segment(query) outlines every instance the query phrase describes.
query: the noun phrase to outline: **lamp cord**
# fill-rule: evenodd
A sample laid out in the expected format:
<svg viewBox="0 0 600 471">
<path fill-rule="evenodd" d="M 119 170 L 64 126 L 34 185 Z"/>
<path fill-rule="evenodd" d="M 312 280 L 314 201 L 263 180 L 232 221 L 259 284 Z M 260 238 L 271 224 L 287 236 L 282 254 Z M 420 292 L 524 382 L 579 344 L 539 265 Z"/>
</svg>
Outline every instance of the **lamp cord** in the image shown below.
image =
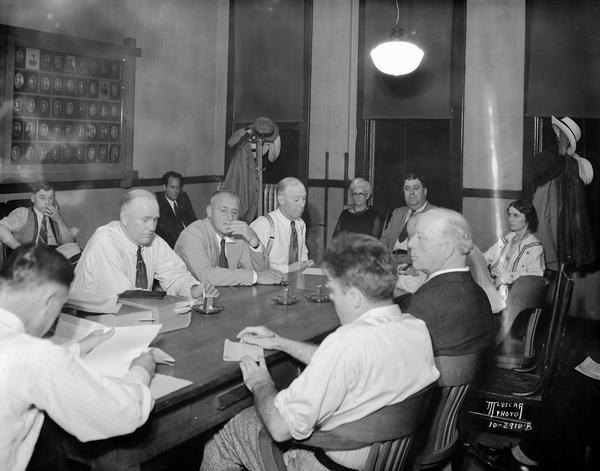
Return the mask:
<svg viewBox="0 0 600 471">
<path fill-rule="evenodd" d="M 399 4 L 398 0 L 395 0 L 396 7 L 397 11 L 396 22 L 397 27 L 399 24 L 399 15 L 400 13 Z"/>
</svg>

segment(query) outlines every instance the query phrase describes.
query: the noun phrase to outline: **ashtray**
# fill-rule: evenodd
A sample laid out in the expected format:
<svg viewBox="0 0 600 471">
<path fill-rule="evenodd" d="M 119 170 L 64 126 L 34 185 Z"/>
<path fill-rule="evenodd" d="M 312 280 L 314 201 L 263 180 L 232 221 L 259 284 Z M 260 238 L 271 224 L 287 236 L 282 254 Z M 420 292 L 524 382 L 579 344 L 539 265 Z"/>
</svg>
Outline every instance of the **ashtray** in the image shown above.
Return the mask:
<svg viewBox="0 0 600 471">
<path fill-rule="evenodd" d="M 310 300 L 311 302 L 320 303 L 330 302 L 330 299 L 328 295 L 324 295 L 313 294 L 309 295 L 306 295 L 306 298 Z"/>
<path fill-rule="evenodd" d="M 274 297 L 270 299 L 272 300 L 278 304 L 283 305 L 291 305 L 296 303 L 299 302 L 299 298 L 295 296 L 289 296 L 287 302 L 283 299 L 285 298 L 278 297 Z"/>
<path fill-rule="evenodd" d="M 208 315 L 216 314 L 224 309 L 224 306 L 213 306 L 209 308 L 205 309 L 203 305 L 193 305 L 192 308 L 193 311 L 203 314 Z"/>
</svg>

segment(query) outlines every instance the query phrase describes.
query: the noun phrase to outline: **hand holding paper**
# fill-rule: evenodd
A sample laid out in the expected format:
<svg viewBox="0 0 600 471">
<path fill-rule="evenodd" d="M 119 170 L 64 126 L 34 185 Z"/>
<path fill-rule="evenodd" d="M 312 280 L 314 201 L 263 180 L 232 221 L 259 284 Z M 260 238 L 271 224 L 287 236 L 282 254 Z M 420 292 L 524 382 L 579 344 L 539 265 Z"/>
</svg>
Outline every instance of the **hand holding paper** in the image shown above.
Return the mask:
<svg viewBox="0 0 600 471">
<path fill-rule="evenodd" d="M 249 357 L 258 362 L 260 357 L 264 356 L 263 348 L 254 345 L 250 345 L 243 343 L 239 343 L 233 342 L 225 338 L 224 345 L 223 361 L 239 361 L 245 356 Z"/>
</svg>

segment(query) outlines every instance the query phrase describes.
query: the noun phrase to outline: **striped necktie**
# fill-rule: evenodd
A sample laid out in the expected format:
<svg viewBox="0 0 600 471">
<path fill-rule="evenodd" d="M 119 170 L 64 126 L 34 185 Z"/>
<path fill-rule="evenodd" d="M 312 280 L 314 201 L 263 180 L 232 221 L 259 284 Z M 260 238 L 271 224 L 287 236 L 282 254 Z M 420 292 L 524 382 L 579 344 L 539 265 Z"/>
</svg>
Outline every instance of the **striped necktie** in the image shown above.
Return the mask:
<svg viewBox="0 0 600 471">
<path fill-rule="evenodd" d="M 142 257 L 141 246 L 138 246 L 137 252 L 136 269 L 136 275 L 135 286 L 136 288 L 147 289 L 148 287 L 148 282 L 146 266 L 144 261 Z"/>
<path fill-rule="evenodd" d="M 39 245 L 46 246 L 48 245 L 48 217 L 44 214 L 42 221 L 37 241 Z"/>
<path fill-rule="evenodd" d="M 289 259 L 288 263 L 291 264 L 298 262 L 298 240 L 297 233 L 294 221 L 291 221 L 291 231 L 289 249 Z"/>
</svg>

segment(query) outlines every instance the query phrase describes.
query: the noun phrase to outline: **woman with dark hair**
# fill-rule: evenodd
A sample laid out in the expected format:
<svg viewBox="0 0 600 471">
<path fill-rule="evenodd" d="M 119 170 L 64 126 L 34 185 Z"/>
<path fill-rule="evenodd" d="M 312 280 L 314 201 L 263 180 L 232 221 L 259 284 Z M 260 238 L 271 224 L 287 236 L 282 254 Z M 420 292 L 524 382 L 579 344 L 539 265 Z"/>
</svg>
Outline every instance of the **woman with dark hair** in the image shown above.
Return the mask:
<svg viewBox="0 0 600 471">
<path fill-rule="evenodd" d="M 484 257 L 495 285 L 502 296 L 506 299 L 507 289 L 517 278 L 526 275 L 534 275 L 543 276 L 545 268 L 544 251 L 542 244 L 533 234 L 538 228 L 538 218 L 535 209 L 531 203 L 525 200 L 515 200 L 507 208 L 509 232 L 500 238 L 497 243 L 485 252 Z"/>
</svg>

